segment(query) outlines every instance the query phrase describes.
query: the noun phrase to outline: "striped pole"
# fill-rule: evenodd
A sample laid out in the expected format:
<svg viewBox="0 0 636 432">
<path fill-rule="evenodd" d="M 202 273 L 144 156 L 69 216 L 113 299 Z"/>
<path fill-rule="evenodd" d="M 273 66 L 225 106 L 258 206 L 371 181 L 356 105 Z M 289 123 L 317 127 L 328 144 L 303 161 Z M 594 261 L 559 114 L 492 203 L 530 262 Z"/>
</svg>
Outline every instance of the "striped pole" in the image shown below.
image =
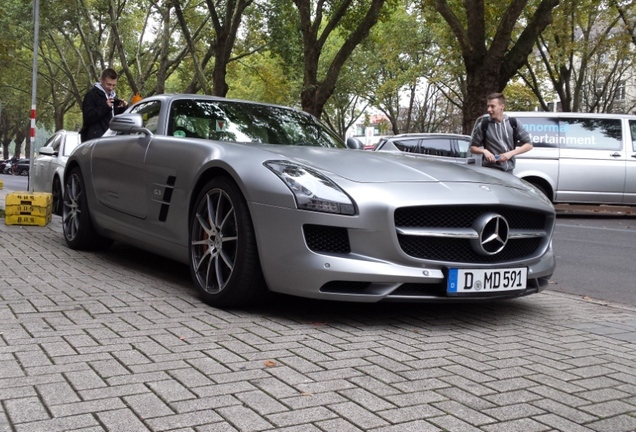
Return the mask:
<svg viewBox="0 0 636 432">
<path fill-rule="evenodd" d="M 36 111 L 36 106 L 32 104 L 30 116 L 31 114 L 31 123 L 30 136 L 31 144 L 34 144 L 35 135 L 35 131 Z"/>
<path fill-rule="evenodd" d="M 34 0 L 34 41 L 33 52 L 32 91 L 31 119 L 30 140 L 29 163 L 28 190 L 29 191 L 33 192 L 32 179 L 34 163 L 35 143 L 35 130 L 36 108 L 36 97 L 38 65 L 39 28 L 39 0 Z"/>
</svg>

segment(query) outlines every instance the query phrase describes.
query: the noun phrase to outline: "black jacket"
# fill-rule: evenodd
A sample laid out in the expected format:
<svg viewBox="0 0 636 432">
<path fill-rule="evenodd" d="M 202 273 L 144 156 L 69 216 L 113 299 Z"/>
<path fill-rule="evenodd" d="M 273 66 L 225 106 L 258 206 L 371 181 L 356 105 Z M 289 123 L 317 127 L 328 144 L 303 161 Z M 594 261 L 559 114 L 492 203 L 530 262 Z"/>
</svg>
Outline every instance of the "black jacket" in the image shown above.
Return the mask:
<svg viewBox="0 0 636 432">
<path fill-rule="evenodd" d="M 83 121 L 83 125 L 80 133 L 82 142 L 95 138 L 100 137 L 104 134 L 109 127 L 109 123 L 113 115 L 113 110 L 108 106 L 106 95 L 102 89 L 95 86 L 87 92 L 84 98 L 82 106 Z M 115 115 L 124 112 L 126 107 L 114 108 Z"/>
</svg>

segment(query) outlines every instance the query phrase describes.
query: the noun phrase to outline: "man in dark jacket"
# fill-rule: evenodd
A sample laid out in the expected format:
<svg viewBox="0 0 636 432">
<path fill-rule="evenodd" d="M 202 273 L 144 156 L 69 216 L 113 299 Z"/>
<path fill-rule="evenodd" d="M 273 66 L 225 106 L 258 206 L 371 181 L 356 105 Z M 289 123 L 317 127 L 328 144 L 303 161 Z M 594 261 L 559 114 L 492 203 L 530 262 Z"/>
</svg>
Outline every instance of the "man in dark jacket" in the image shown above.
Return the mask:
<svg viewBox="0 0 636 432">
<path fill-rule="evenodd" d="M 117 73 L 113 68 L 108 68 L 103 71 L 99 82 L 95 84 L 93 88 L 86 93 L 82 104 L 83 124 L 82 128 L 80 132 L 82 142 L 94 138 L 101 137 L 109 127 L 109 123 L 112 117 L 125 111 L 127 104 L 126 100 L 121 100 L 116 97 L 115 88 L 118 78 Z"/>
</svg>

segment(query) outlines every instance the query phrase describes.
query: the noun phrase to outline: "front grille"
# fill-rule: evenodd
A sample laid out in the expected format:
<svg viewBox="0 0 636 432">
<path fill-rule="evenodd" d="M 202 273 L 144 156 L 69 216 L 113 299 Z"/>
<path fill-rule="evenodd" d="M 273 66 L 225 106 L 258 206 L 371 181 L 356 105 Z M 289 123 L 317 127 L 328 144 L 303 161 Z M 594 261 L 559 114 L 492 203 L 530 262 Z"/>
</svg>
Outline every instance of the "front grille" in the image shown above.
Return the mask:
<svg viewBox="0 0 636 432">
<path fill-rule="evenodd" d="M 537 238 L 513 240 L 510 240 L 506 246 L 500 253 L 493 255 L 481 255 L 474 251 L 469 241 L 465 239 L 428 237 L 403 236 L 399 235 L 398 238 L 402 250 L 407 254 L 413 257 L 438 261 L 486 263 L 512 261 L 533 255 L 533 254 L 541 244 L 541 240 Z"/>
<path fill-rule="evenodd" d="M 318 225 L 304 225 L 303 230 L 306 243 L 309 249 L 318 253 L 340 253 L 347 254 L 351 252 L 347 228 L 344 228 Z"/>
<path fill-rule="evenodd" d="M 487 212 L 495 212 L 506 218 L 511 229 L 545 229 L 546 214 L 523 209 L 500 206 L 464 206 L 442 207 L 408 207 L 395 209 L 395 227 L 405 227 L 466 228 L 471 226 L 477 217 Z"/>
<path fill-rule="evenodd" d="M 395 211 L 395 225 L 397 229 L 412 228 L 435 231 L 436 235 L 406 235 L 398 233 L 398 239 L 401 249 L 407 254 L 415 258 L 456 263 L 480 263 L 509 262 L 536 256 L 546 248 L 554 219 L 548 214 L 531 210 L 504 206 L 480 206 L 426 207 L 416 207 L 400 208 Z M 487 213 L 493 213 L 503 216 L 508 223 L 511 236 L 502 251 L 493 255 L 485 255 L 477 252 L 470 240 L 459 234 L 462 230 L 471 229 L 478 218 Z M 514 233 L 526 233 L 539 230 L 545 234 L 538 237 L 526 236 L 513 237 Z M 440 235 L 440 229 L 444 234 Z"/>
</svg>

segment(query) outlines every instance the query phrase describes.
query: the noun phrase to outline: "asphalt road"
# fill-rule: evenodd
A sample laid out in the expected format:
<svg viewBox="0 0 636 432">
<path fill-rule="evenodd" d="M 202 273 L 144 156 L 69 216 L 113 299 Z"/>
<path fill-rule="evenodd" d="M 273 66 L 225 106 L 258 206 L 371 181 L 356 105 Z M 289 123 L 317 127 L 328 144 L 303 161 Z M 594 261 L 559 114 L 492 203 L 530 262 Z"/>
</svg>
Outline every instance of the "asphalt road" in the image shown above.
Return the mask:
<svg viewBox="0 0 636 432">
<path fill-rule="evenodd" d="M 609 302 L 625 304 L 636 306 L 636 291 L 633 276 L 634 256 L 636 256 L 636 218 L 619 215 L 613 217 L 609 216 L 597 217 L 586 216 L 574 218 L 563 215 L 559 217 L 553 241 L 553 245 L 557 256 L 557 269 L 551 281 L 550 289 Z"/>
<path fill-rule="evenodd" d="M 17 176 L 5 174 L 0 174 L 0 179 L 3 183 L 3 188 L 5 192 L 24 191 L 28 190 L 28 177 L 24 176 Z"/>
</svg>

